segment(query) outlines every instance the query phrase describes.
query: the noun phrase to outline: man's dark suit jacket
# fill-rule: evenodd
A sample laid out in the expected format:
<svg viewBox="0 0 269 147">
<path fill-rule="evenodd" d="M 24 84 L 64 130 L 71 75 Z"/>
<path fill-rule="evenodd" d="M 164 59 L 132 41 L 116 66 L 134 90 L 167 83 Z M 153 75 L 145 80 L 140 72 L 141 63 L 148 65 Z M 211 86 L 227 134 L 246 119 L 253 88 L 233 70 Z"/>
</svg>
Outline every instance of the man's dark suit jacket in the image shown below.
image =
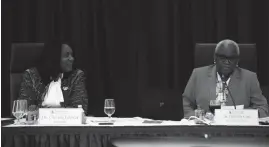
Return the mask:
<svg viewBox="0 0 269 147">
<path fill-rule="evenodd" d="M 194 69 L 183 94 L 183 101 L 184 117 L 194 116 L 194 111 L 198 105 L 203 109 L 207 111 L 209 107 L 210 100 L 215 100 L 217 96 L 216 95 L 216 79 L 217 81 L 216 67 L 215 65 L 206 66 Z M 250 71 L 245 69 L 240 68 L 236 68 L 231 77 L 230 81 L 228 85 L 236 105 L 244 105 L 245 109 L 251 108 L 252 109 L 258 109 L 259 117 L 264 117 L 268 116 L 268 106 L 266 98 L 262 94 L 259 83 L 256 73 Z M 231 98 L 229 93 L 227 100 L 227 106 L 233 106 Z"/>
</svg>

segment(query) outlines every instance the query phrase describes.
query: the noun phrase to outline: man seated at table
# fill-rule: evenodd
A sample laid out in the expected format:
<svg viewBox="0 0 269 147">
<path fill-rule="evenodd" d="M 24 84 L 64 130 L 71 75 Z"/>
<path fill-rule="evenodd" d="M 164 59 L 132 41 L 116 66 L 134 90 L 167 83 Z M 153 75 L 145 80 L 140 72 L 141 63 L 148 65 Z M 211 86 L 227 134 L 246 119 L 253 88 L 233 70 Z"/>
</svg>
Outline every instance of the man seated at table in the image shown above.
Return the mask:
<svg viewBox="0 0 269 147">
<path fill-rule="evenodd" d="M 249 109 L 258 109 L 259 117 L 264 117 L 268 116 L 268 106 L 266 98 L 262 94 L 257 77 L 256 73 L 250 71 L 239 67 L 238 66 L 240 51 L 238 45 L 234 41 L 230 40 L 223 40 L 217 44 L 215 51 L 214 60 L 214 64 L 207 66 L 194 69 L 183 94 L 183 101 L 184 117 L 194 116 L 194 110 L 197 109 L 197 106 L 206 111 L 209 109 L 210 100 L 218 100 L 221 104 L 229 106 L 234 106 L 232 99 L 233 97 L 235 105 L 244 105 L 244 108 Z M 223 91 L 223 97 L 218 96 L 220 91 L 224 90 Z M 222 82 L 227 82 L 227 87 L 226 85 Z M 228 87 L 230 91 L 229 94 Z"/>
</svg>

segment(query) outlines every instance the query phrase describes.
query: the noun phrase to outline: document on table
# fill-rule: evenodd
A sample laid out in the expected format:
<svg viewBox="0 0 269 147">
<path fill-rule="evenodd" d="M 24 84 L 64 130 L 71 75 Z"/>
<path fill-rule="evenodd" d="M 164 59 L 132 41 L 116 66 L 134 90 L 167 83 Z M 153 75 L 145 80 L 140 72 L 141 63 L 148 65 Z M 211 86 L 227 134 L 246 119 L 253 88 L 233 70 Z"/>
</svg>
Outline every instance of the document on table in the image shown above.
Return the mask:
<svg viewBox="0 0 269 147">
<path fill-rule="evenodd" d="M 234 110 L 235 109 L 234 106 L 221 106 L 221 109 L 226 110 Z M 239 110 L 240 110 L 244 109 L 244 105 L 236 105 L 236 109 Z"/>
<path fill-rule="evenodd" d="M 164 126 L 181 125 L 183 124 L 179 121 L 161 120 L 154 120 L 146 118 L 137 117 L 129 118 L 114 118 L 114 117 L 109 120 L 107 117 L 87 117 L 87 124 L 89 124 L 91 126 L 102 126 L 106 125 L 111 126 Z"/>
</svg>

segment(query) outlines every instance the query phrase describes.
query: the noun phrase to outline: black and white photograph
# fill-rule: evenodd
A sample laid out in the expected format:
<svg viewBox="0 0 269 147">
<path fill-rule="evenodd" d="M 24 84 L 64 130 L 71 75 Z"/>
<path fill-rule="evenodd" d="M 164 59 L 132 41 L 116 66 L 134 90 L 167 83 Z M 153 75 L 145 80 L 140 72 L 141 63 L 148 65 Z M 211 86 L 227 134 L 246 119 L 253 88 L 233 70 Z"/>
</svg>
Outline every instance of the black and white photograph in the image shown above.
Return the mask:
<svg viewBox="0 0 269 147">
<path fill-rule="evenodd" d="M 1 146 L 6 147 L 269 147 L 269 0 L 1 0 Z"/>
</svg>

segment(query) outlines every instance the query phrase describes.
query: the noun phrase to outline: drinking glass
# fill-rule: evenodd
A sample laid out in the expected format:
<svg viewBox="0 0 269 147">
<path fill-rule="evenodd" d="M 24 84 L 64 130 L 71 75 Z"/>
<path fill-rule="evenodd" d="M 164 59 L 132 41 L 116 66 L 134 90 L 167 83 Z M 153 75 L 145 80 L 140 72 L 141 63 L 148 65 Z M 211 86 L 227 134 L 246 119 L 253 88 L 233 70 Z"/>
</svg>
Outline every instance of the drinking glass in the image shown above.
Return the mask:
<svg viewBox="0 0 269 147">
<path fill-rule="evenodd" d="M 107 116 L 108 114 L 109 120 L 114 113 L 115 111 L 115 104 L 114 99 L 105 99 L 104 110 L 104 111 Z"/>
<path fill-rule="evenodd" d="M 17 120 L 18 121 L 14 124 L 20 124 L 20 120 L 23 116 L 27 114 L 28 110 L 27 100 L 14 100 L 13 103 L 12 113 L 14 117 L 15 116 Z"/>
<path fill-rule="evenodd" d="M 221 104 L 220 101 L 216 100 L 210 100 L 210 103 L 209 108 L 212 113 L 215 114 L 215 109 L 220 109 L 221 108 Z"/>
</svg>

